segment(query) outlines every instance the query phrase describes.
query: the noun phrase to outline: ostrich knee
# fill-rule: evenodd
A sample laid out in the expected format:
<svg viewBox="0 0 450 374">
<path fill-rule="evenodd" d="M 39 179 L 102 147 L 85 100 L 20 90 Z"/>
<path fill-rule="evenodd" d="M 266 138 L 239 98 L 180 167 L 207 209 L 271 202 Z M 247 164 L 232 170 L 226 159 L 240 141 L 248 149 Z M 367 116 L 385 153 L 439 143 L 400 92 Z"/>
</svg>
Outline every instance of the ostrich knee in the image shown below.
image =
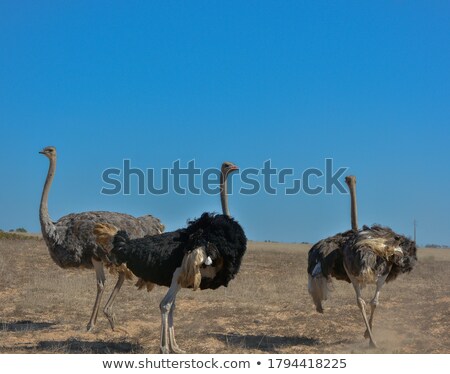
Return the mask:
<svg viewBox="0 0 450 374">
<path fill-rule="evenodd" d="M 364 300 L 362 299 L 364 298 L 358 297 L 357 298 L 357 304 L 360 309 L 365 311 L 366 304 Z"/>
<path fill-rule="evenodd" d="M 169 303 L 162 301 L 159 306 L 162 315 L 163 314 L 168 314 L 170 312 L 172 303 L 171 302 L 167 302 Z"/>
</svg>

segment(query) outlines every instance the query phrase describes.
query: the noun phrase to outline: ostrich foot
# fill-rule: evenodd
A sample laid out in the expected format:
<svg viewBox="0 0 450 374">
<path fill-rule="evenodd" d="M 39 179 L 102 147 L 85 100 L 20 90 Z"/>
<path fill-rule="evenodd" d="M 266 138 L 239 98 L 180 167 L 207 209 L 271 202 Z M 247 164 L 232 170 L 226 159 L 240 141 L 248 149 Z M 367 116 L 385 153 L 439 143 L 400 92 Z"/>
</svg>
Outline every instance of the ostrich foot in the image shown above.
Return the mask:
<svg viewBox="0 0 450 374">
<path fill-rule="evenodd" d="M 170 347 L 170 351 L 173 353 L 178 354 L 184 354 L 187 352 L 183 350 L 179 348 L 179 347 L 176 342 L 172 342 L 174 343 L 171 343 Z"/>
<path fill-rule="evenodd" d="M 366 339 L 370 339 L 369 343 L 369 347 L 372 348 L 378 348 L 377 344 L 376 343 L 373 339 L 371 339 L 370 333 L 368 329 L 366 329 L 364 334 L 364 338 Z"/>
<path fill-rule="evenodd" d="M 164 347 L 160 346 L 160 353 L 163 354 L 169 354 L 170 352 L 169 348 L 168 347 Z"/>
<path fill-rule="evenodd" d="M 86 328 L 87 332 L 92 332 L 94 328 L 95 324 L 94 324 L 91 322 L 89 322 Z"/>
<path fill-rule="evenodd" d="M 175 341 L 170 341 L 168 346 L 160 346 L 160 353 L 165 354 L 175 353 L 176 354 L 184 354 L 187 352 L 183 350 L 179 348 L 179 347 Z"/>
<path fill-rule="evenodd" d="M 373 349 L 374 349 L 378 348 L 377 344 L 374 342 L 376 341 L 370 340 L 369 345 L 370 348 Z"/>
<path fill-rule="evenodd" d="M 115 328 L 113 331 L 116 333 L 120 333 L 124 334 L 128 336 L 129 334 L 129 332 L 124 328 L 117 327 L 119 328 Z"/>
<path fill-rule="evenodd" d="M 187 352 L 181 349 L 177 346 L 176 347 L 172 347 L 171 351 L 173 352 L 171 353 L 180 354 L 184 354 Z"/>
<path fill-rule="evenodd" d="M 115 314 L 110 312 L 109 310 L 105 310 L 104 313 L 108 320 L 110 324 L 110 326 L 113 331 L 115 330 L 115 320 L 116 322 Z"/>
<path fill-rule="evenodd" d="M 168 354 L 172 353 L 177 354 L 184 354 L 187 352 L 181 349 L 177 346 L 171 346 L 170 348 L 168 347 L 160 347 L 160 353 L 163 354 Z"/>
</svg>

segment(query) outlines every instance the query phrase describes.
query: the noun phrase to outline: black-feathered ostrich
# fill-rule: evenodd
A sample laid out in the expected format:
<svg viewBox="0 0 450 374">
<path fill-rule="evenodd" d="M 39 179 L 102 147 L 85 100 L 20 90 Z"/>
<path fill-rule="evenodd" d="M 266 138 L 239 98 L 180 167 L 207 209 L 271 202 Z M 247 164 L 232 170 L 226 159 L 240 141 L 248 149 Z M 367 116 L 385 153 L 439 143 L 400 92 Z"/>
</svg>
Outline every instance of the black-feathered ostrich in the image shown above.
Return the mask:
<svg viewBox="0 0 450 374">
<path fill-rule="evenodd" d="M 320 241 L 311 248 L 308 254 L 308 272 L 309 276 L 308 289 L 316 306 L 318 312 L 323 313 L 322 301 L 327 299 L 328 287 L 332 277 L 352 283 L 356 293 L 357 304 L 361 311 L 366 327 L 365 338 L 369 338 L 369 347 L 377 347 L 372 332 L 372 326 L 375 309 L 378 304 L 379 294 L 384 283 L 394 280 L 399 274 L 411 271 L 417 260 L 415 242 L 402 235 L 396 233 L 389 228 L 376 225 L 370 227 L 364 226 L 362 230 L 358 230 L 357 219 L 356 188 L 356 178 L 352 176 L 347 176 L 346 181 L 350 191 L 351 201 L 351 212 L 352 230 L 338 234 Z M 365 308 L 365 302 L 362 297 L 361 290 L 367 283 L 376 283 L 376 289 L 375 294 L 370 302 L 371 310 L 370 318 L 368 320 Z"/>
<path fill-rule="evenodd" d="M 105 281 L 104 264 L 108 266 L 112 272 L 118 272 L 118 280 L 104 308 L 104 312 L 113 330 L 115 325 L 115 318 L 112 307 L 116 297 L 126 277 L 131 277 L 131 273 L 124 267 L 113 266 L 103 251 L 97 244 L 92 231 L 96 222 L 107 222 L 127 231 L 133 237 L 141 237 L 148 235 L 160 234 L 165 228 L 158 219 L 149 215 L 136 218 L 126 214 L 102 211 L 95 211 L 71 214 L 61 217 L 57 222 L 53 222 L 50 218 L 48 210 L 48 197 L 56 168 L 57 153 L 55 147 L 49 146 L 39 152 L 47 157 L 50 161 L 48 172 L 41 199 L 39 215 L 42 233 L 52 258 L 56 264 L 62 268 L 95 268 L 97 283 L 97 294 L 91 317 L 87 326 L 88 332 L 94 328 L 97 318 L 99 307 L 104 290 Z"/>
<path fill-rule="evenodd" d="M 97 224 L 94 232 L 97 237 L 97 242 L 104 247 L 112 261 L 117 264 L 124 264 L 151 289 L 154 284 L 170 287 L 160 304 L 162 320 L 160 344 L 161 353 L 184 353 L 176 344 L 173 321 L 173 314 L 175 307 L 175 298 L 181 288 L 204 289 L 215 289 L 221 286 L 227 286 L 230 280 L 234 278 L 239 270 L 242 258 L 246 250 L 247 239 L 241 226 L 229 215 L 226 182 L 228 174 L 238 169 L 235 165 L 229 162 L 224 162 L 221 169 L 221 190 L 222 214 L 203 213 L 201 217 L 188 223 L 188 227 L 172 232 L 131 240 L 125 231 L 119 231 L 116 227 L 106 224 Z"/>
</svg>

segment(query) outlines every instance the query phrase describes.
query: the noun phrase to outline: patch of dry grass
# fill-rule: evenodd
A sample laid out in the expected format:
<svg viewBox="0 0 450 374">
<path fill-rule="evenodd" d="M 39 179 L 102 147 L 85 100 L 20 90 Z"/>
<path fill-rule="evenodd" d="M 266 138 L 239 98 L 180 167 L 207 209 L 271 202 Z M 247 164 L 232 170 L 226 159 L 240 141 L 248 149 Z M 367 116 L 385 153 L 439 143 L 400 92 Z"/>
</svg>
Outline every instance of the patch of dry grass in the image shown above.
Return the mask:
<svg viewBox="0 0 450 374">
<path fill-rule="evenodd" d="M 181 347 L 192 353 L 368 353 L 368 343 L 363 337 L 364 327 L 352 287 L 344 282 L 334 282 L 334 290 L 325 305 L 325 315 L 316 313 L 307 291 L 306 263 L 309 245 L 251 242 L 240 272 L 227 288 L 201 291 L 182 290 L 177 298 L 175 321 L 178 342 Z M 138 291 L 128 281 L 123 287 L 115 306 L 117 325 L 116 331 L 111 331 L 108 322 L 101 312 L 95 331 L 91 334 L 85 331 L 96 293 L 95 275 L 93 270 L 62 270 L 53 263 L 43 241 L 29 240 L 0 240 L 0 353 L 157 353 L 159 349 L 160 314 L 158 306 L 167 289 L 158 286 L 150 293 Z M 448 313 L 450 302 L 448 286 L 450 279 L 450 251 L 435 249 L 425 249 L 419 251 L 419 263 L 412 273 L 401 277 L 383 289 L 374 322 L 374 333 L 382 353 L 450 353 L 450 345 Z M 117 279 L 108 274 L 103 306 Z M 367 299 L 371 298 L 372 291 L 368 288 L 364 293 Z"/>
<path fill-rule="evenodd" d="M 41 236 L 38 234 L 29 233 L 15 232 L 6 232 L 0 231 L 0 240 L 43 240 Z"/>
</svg>

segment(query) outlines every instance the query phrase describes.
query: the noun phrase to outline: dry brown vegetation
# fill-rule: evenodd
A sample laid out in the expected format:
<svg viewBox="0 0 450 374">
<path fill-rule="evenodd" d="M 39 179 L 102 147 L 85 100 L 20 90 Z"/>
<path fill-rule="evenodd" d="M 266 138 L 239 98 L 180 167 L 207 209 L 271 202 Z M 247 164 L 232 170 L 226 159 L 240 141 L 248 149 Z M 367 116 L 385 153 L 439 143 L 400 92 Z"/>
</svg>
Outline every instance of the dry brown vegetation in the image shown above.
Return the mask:
<svg viewBox="0 0 450 374">
<path fill-rule="evenodd" d="M 412 273 L 401 277 L 383 289 L 375 318 L 374 332 L 380 348 L 371 352 L 363 336 L 364 327 L 352 286 L 344 282 L 334 282 L 335 289 L 326 303 L 324 316 L 316 313 L 307 291 L 306 263 L 309 245 L 250 242 L 240 273 L 228 287 L 212 291 L 198 291 L 182 290 L 178 296 L 175 322 L 178 344 L 190 353 L 361 353 L 369 352 L 386 353 L 450 353 L 450 291 L 450 250 L 420 249 L 419 263 Z M 43 240 L 36 239 L 0 240 L 0 353 L 157 353 L 159 349 L 159 334 L 160 318 L 158 305 L 167 289 L 158 287 L 150 293 L 138 291 L 130 284 L 125 284 L 116 301 L 117 331 L 111 331 L 106 318 L 101 314 L 94 333 L 85 332 L 95 296 L 95 280 L 94 271 L 61 270 L 51 261 Z M 106 294 L 112 290 L 116 278 L 108 276 Z M 365 289 L 366 300 L 372 295 L 372 289 Z"/>
</svg>

